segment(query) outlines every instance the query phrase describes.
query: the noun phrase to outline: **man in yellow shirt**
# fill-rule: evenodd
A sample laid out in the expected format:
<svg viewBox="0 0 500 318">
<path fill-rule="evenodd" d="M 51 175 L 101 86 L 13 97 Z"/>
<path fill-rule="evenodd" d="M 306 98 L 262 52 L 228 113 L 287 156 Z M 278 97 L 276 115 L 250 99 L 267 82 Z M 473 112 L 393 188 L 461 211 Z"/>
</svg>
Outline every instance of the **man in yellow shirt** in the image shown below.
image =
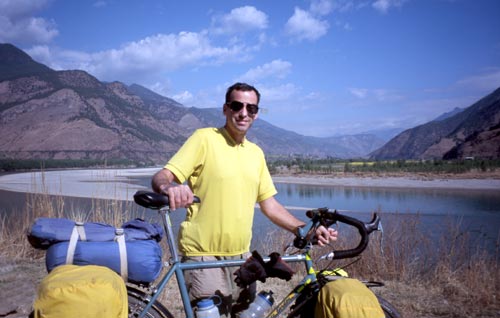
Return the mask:
<svg viewBox="0 0 500 318">
<path fill-rule="evenodd" d="M 255 202 L 259 204 L 261 211 L 275 224 L 293 233 L 305 224 L 287 211 L 274 197 L 277 192 L 270 176 L 262 150 L 255 144 L 246 139 L 246 133 L 258 117 L 260 94 L 254 87 L 244 83 L 236 83 L 227 89 L 223 110 L 226 120 L 225 126 L 221 128 L 206 128 L 197 130 L 161 170 L 154 175 L 152 181 L 152 190 L 169 196 L 171 209 L 187 207 L 186 220 L 181 223 L 179 234 L 179 248 L 184 257 L 182 261 L 248 258 L 252 234 L 252 227 Z M 216 268 L 190 271 L 186 272 L 186 280 L 192 301 L 218 293 L 222 297 L 224 306 L 219 306 L 221 314 L 230 317 L 232 304 L 240 298 L 240 293 L 249 290 L 239 290 L 233 280 L 234 268 Z M 336 239 L 337 235 L 335 230 L 319 227 L 316 232 L 320 246 Z M 202 203 L 192 205 L 194 192 L 200 198 Z"/>
</svg>

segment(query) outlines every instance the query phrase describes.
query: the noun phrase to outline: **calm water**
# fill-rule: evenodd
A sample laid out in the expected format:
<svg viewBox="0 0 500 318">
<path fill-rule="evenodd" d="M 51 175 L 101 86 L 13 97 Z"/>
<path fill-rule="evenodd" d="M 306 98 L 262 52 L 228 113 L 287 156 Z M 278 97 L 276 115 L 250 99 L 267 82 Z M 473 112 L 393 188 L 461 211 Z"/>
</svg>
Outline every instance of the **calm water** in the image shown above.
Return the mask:
<svg viewBox="0 0 500 318">
<path fill-rule="evenodd" d="M 278 191 L 278 199 L 286 205 L 308 207 L 321 207 L 325 206 L 341 210 L 367 212 L 380 209 L 385 212 L 412 213 L 439 215 L 448 214 L 466 216 L 471 215 L 475 216 L 492 214 L 500 217 L 500 191 L 470 190 L 424 189 L 367 188 L 343 187 L 335 187 L 291 184 L 276 184 Z"/>
<path fill-rule="evenodd" d="M 404 218 L 419 214 L 420 230 L 432 239 L 438 239 L 451 222 L 456 222 L 463 233 L 467 232 L 470 236 L 472 244 L 481 243 L 489 250 L 495 251 L 500 237 L 500 191 L 470 190 L 373 188 L 337 187 L 288 184 L 276 184 L 278 192 L 277 199 L 287 206 L 316 207 L 326 207 L 339 210 L 363 220 L 368 221 L 372 212 L 378 211 L 382 212 L 382 222 L 395 217 Z M 299 216 L 303 216 L 303 211 L 294 211 Z"/>
<path fill-rule="evenodd" d="M 322 186 L 276 183 L 278 201 L 289 208 L 294 215 L 301 219 L 305 219 L 305 210 L 309 208 L 327 207 L 331 209 L 336 209 L 366 221 L 370 219 L 372 212 L 381 211 L 385 219 L 398 215 L 400 216 L 420 214 L 421 229 L 433 236 L 439 236 L 440 226 L 451 220 L 459 220 L 464 231 L 472 232 L 475 237 L 479 236 L 490 246 L 494 247 L 500 234 L 500 191 L 470 190 L 370 188 Z M 256 208 L 255 219 L 254 236 L 260 237 L 275 226 Z M 134 181 L 145 186 L 149 186 L 150 178 L 138 178 Z M 174 221 L 180 222 L 182 217 Z"/>
<path fill-rule="evenodd" d="M 432 233 L 439 233 L 439 227 L 451 217 L 461 221 L 463 229 L 480 235 L 494 247 L 499 236 L 500 222 L 500 190 L 462 190 L 426 189 L 365 188 L 288 184 L 277 183 L 278 194 L 276 198 L 300 219 L 305 219 L 304 214 L 307 208 L 325 207 L 341 210 L 367 221 L 373 211 L 381 211 L 386 219 L 396 215 L 400 216 L 417 214 L 421 215 L 422 229 L 432 229 Z M 27 195 L 22 193 L 0 191 L 0 216 L 13 216 L 14 211 L 20 212 L 25 204 Z M 255 215 L 255 236 L 259 236 L 274 226 L 257 209 Z M 88 211 L 91 206 L 89 199 L 67 197 L 65 206 L 82 211 Z M 151 177 L 136 177 L 129 182 L 149 187 Z M 183 218 L 185 213 L 179 212 L 173 215 L 173 223 L 178 224 Z"/>
</svg>

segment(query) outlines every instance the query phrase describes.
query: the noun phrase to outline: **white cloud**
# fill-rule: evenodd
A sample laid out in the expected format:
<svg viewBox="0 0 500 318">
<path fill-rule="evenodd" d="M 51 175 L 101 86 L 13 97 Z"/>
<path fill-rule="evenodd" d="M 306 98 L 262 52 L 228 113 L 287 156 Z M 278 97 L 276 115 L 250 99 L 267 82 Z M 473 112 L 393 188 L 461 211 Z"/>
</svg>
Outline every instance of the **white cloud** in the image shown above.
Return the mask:
<svg viewBox="0 0 500 318">
<path fill-rule="evenodd" d="M 263 30 L 267 28 L 268 24 L 268 18 L 266 14 L 252 6 L 246 6 L 237 8 L 231 10 L 231 12 L 225 15 L 213 17 L 212 20 L 213 33 L 230 34 L 241 33 L 254 30 Z"/>
<path fill-rule="evenodd" d="M 406 0 L 376 0 L 376 1 L 372 3 L 372 7 L 378 11 L 382 13 L 386 13 L 393 7 L 401 7 Z"/>
<path fill-rule="evenodd" d="M 281 79 L 285 78 L 291 71 L 292 65 L 290 62 L 279 59 L 277 60 L 273 60 L 272 62 L 264 64 L 255 68 L 251 69 L 239 78 L 239 81 L 256 82 L 262 79 L 273 77 Z"/>
<path fill-rule="evenodd" d="M 372 90 L 372 92 L 373 96 L 374 94 L 375 99 L 381 102 L 389 102 L 396 101 L 404 99 L 404 97 L 398 93 L 393 90 L 387 89 L 376 89 Z"/>
<path fill-rule="evenodd" d="M 17 44 L 48 43 L 59 34 L 56 24 L 52 21 L 47 20 L 39 17 L 34 17 L 35 13 L 45 7 L 49 1 L 43 0 L 2 0 L 0 3 L 0 42 L 7 42 Z"/>
<path fill-rule="evenodd" d="M 357 88 L 350 88 L 349 91 L 351 94 L 358 98 L 364 99 L 368 95 L 368 91 L 367 89 Z"/>
<path fill-rule="evenodd" d="M 392 90 L 386 89 L 377 89 L 355 88 L 348 88 L 349 92 L 356 97 L 360 99 L 364 99 L 369 98 L 381 102 L 395 101 L 402 100 L 403 96 Z"/>
<path fill-rule="evenodd" d="M 317 15 L 327 15 L 333 10 L 334 6 L 334 4 L 332 0 L 313 0 L 311 3 L 310 8 L 310 12 Z"/>
<path fill-rule="evenodd" d="M 38 45 L 26 50 L 25 50 L 33 59 L 46 65 L 56 70 L 78 69 L 87 71 L 86 66 L 93 63 L 94 61 L 92 54 L 79 51 L 69 50 L 64 50 L 56 49 L 46 45 Z"/>
<path fill-rule="evenodd" d="M 338 27 L 342 29 L 347 31 L 351 31 L 353 29 L 351 25 L 347 22 L 337 21 L 336 20 L 335 25 Z"/>
<path fill-rule="evenodd" d="M 334 0 L 332 4 L 332 10 L 335 11 L 343 13 L 348 12 L 354 10 L 359 10 L 364 8 L 370 5 L 370 2 L 366 0 L 367 1 L 351 0 Z"/>
<path fill-rule="evenodd" d="M 327 33 L 329 26 L 328 22 L 323 20 L 316 19 L 312 14 L 299 8 L 295 8 L 293 16 L 289 18 L 285 26 L 285 32 L 290 36 L 300 41 L 304 40 L 308 40 L 313 41 L 323 36 Z"/>
<path fill-rule="evenodd" d="M 294 84 L 290 83 L 280 85 L 276 86 L 259 86 L 258 88 L 262 96 L 262 99 L 265 104 L 269 104 L 271 102 L 281 102 L 285 101 L 286 102 L 290 100 L 294 96 L 298 93 L 298 88 Z M 290 107 L 289 103 L 288 105 L 289 109 Z"/>
<path fill-rule="evenodd" d="M 102 80 L 130 80 L 144 76 L 152 76 L 184 67 L 199 65 L 221 63 L 238 59 L 245 55 L 244 48 L 239 46 L 227 47 L 218 47 L 212 45 L 206 33 L 181 32 L 177 34 L 160 34 L 148 37 L 138 41 L 128 43 L 119 48 L 93 53 L 88 53 L 50 49 L 46 47 L 37 47 L 29 51 L 33 58 L 56 69 L 80 69 L 85 70 Z"/>
<path fill-rule="evenodd" d="M 161 82 L 156 82 L 147 86 L 147 88 L 160 95 L 164 96 L 168 96 L 169 91 L 170 83 L 168 80 L 164 80 Z"/>
<path fill-rule="evenodd" d="M 192 103 L 194 101 L 194 97 L 193 94 L 188 91 L 184 91 L 173 95 L 171 98 L 180 103 L 184 105 L 188 105 Z"/>
<path fill-rule="evenodd" d="M 22 17 L 26 17 L 30 16 L 43 8 L 48 5 L 49 1 L 47 0 L 2 0 L 0 3 L 0 11 L 3 15 L 11 17 L 15 19 Z"/>
<path fill-rule="evenodd" d="M 346 12 L 352 10 L 354 6 L 354 4 L 352 0 L 336 0 L 333 5 L 333 9 L 336 11 L 342 12 Z"/>
</svg>

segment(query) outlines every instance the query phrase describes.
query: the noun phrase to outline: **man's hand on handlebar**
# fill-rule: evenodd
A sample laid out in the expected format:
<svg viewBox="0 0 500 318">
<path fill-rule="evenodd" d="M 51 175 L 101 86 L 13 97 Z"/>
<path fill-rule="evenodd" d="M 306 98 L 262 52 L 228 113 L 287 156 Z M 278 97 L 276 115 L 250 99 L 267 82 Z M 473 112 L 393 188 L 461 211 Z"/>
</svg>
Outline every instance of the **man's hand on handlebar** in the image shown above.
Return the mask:
<svg viewBox="0 0 500 318">
<path fill-rule="evenodd" d="M 169 196 L 169 206 L 172 211 L 178 208 L 186 207 L 192 204 L 194 197 L 193 193 L 190 188 L 186 185 L 180 184 L 172 184 L 168 185 L 160 186 L 160 193 Z"/>
<path fill-rule="evenodd" d="M 316 236 L 318 240 L 318 245 L 320 246 L 324 246 L 328 244 L 330 242 L 337 241 L 338 231 L 332 228 L 327 228 L 324 226 L 320 225 L 316 230 Z"/>
</svg>

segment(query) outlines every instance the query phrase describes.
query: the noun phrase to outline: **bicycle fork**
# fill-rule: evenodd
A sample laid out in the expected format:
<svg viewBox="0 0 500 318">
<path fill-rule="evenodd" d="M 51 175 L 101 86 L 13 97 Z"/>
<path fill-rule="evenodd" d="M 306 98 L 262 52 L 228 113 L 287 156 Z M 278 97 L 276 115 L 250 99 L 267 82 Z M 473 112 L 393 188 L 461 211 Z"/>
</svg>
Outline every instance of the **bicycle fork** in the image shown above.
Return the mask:
<svg viewBox="0 0 500 318">
<path fill-rule="evenodd" d="M 305 265 L 308 273 L 299 283 L 280 303 L 276 305 L 266 317 L 267 318 L 274 318 L 278 317 L 290 306 L 294 303 L 297 299 L 305 290 L 309 285 L 316 283 L 317 279 L 316 272 L 313 267 L 313 263 L 311 258 L 308 252 L 305 255 Z M 301 308 L 299 307 L 292 310 L 288 317 L 294 317 L 295 313 Z M 282 258 L 286 259 L 286 256 Z"/>
</svg>

